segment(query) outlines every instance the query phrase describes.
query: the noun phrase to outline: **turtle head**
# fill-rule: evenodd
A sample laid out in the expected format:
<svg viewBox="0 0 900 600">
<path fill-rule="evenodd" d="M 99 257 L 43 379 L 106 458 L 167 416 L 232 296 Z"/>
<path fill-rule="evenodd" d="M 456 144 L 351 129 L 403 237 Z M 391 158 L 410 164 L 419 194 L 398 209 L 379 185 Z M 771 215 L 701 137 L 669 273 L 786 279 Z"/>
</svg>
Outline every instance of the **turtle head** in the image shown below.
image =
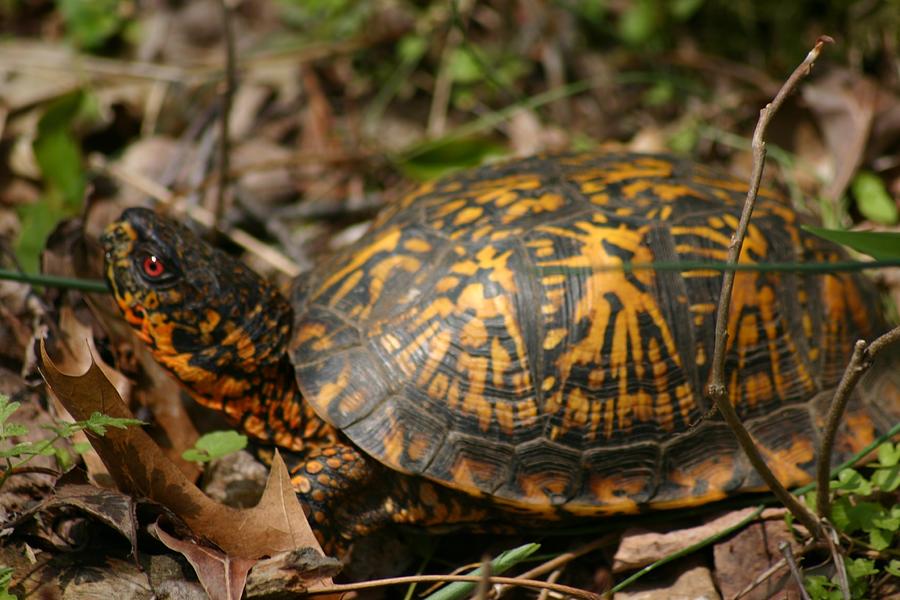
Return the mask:
<svg viewBox="0 0 900 600">
<path fill-rule="evenodd" d="M 251 396 L 259 396 L 260 379 L 266 366 L 285 362 L 292 317 L 290 306 L 273 286 L 239 261 L 212 247 L 186 228 L 144 208 L 131 208 L 124 211 L 119 220 L 109 225 L 101 238 L 105 251 L 105 274 L 116 301 L 126 320 L 149 347 L 157 360 L 175 375 L 200 403 L 217 408 L 240 398 L 243 403 Z"/>
</svg>

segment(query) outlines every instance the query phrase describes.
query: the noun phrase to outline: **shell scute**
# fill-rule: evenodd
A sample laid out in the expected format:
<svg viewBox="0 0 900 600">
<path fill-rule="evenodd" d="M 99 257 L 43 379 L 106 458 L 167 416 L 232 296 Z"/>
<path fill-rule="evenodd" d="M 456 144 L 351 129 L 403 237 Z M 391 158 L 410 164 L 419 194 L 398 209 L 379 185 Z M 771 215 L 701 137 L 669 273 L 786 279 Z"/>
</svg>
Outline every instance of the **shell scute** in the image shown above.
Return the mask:
<svg viewBox="0 0 900 600">
<path fill-rule="evenodd" d="M 423 186 L 406 195 L 377 218 L 370 233 L 311 274 L 298 294 L 292 354 L 303 393 L 316 411 L 370 455 L 390 467 L 544 516 L 637 511 L 649 506 L 687 506 L 758 486 L 731 433 L 717 415 L 702 422 L 711 405 L 703 392 L 709 375 L 716 305 L 722 280 L 720 271 L 626 270 L 624 263 L 723 260 L 744 201 L 746 184 L 705 167 L 663 156 L 593 153 L 531 158 L 464 172 Z M 735 277 L 726 360 L 730 397 L 786 483 L 801 483 L 814 462 L 815 430 L 823 410 L 816 398 L 835 385 L 856 338 L 872 338 L 883 326 L 873 287 L 857 274 L 802 276 L 794 273 L 742 272 Z M 744 263 L 840 260 L 839 249 L 800 230 L 798 218 L 777 191 L 762 190 L 740 260 Z M 869 386 L 887 385 L 894 392 L 862 398 L 838 442 L 848 449 L 898 419 L 900 382 L 877 376 Z"/>
</svg>

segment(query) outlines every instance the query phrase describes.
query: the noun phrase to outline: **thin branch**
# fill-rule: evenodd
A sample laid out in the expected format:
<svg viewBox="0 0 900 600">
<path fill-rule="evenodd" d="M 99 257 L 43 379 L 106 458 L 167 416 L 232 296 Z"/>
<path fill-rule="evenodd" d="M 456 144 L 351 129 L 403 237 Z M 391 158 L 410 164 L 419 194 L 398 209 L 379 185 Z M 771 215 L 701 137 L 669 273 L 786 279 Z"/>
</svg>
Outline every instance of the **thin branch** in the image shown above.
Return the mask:
<svg viewBox="0 0 900 600">
<path fill-rule="evenodd" d="M 482 575 L 417 575 L 413 576 L 398 577 L 347 584 L 336 584 L 331 586 L 307 590 L 307 596 L 363 590 L 403 584 L 426 582 L 455 582 L 478 583 L 482 580 Z M 588 600 L 603 600 L 602 596 L 591 592 L 564 585 L 535 580 L 529 580 L 512 577 L 490 576 L 490 584 L 502 584 L 539 589 L 546 589 L 576 598 Z"/>
<path fill-rule="evenodd" d="M 804 586 L 802 573 L 794 556 L 793 551 L 789 542 L 784 541 L 779 544 L 779 549 L 783 555 L 789 569 L 799 588 L 802 600 L 811 600 L 811 599 Z"/>
<path fill-rule="evenodd" d="M 562 574 L 562 569 L 555 570 L 548 576 L 546 581 L 549 583 L 555 583 L 559 578 Z M 548 600 L 551 593 L 549 589 L 542 589 L 537 600 Z"/>
<path fill-rule="evenodd" d="M 817 519 L 809 510 L 787 491 L 770 470 L 748 431 L 744 427 L 728 397 L 724 379 L 724 368 L 728 318 L 735 273 L 728 270 L 723 276 L 721 294 L 719 300 L 715 330 L 715 341 L 710 382 L 707 391 L 736 437 L 752 465 L 774 494 L 815 537 L 822 537 L 824 533 Z M 797 67 L 770 103 L 762 109 L 753 137 L 753 166 L 749 189 L 737 229 L 728 248 L 728 263 L 737 263 L 740 256 L 743 240 L 746 234 L 761 181 L 765 160 L 766 149 L 764 136 L 769 123 L 788 95 L 794 90 L 801 79 L 809 74 L 825 43 L 834 42 L 830 37 L 822 35 L 802 63 Z"/>
<path fill-rule="evenodd" d="M 853 390 L 864 373 L 870 368 L 878 354 L 887 347 L 900 341 L 900 325 L 868 344 L 863 340 L 857 340 L 850 360 L 835 391 L 828 415 L 825 430 L 818 453 L 816 508 L 818 516 L 822 518 L 830 518 L 831 503 L 829 482 L 831 478 L 830 464 L 834 441 L 845 409 Z"/>
<path fill-rule="evenodd" d="M 481 579 L 478 584 L 475 596 L 476 600 L 487 600 L 489 592 L 491 588 L 491 583 L 492 565 L 490 556 L 486 555 L 485 556 L 482 561 L 481 570 Z"/>
<path fill-rule="evenodd" d="M 825 525 L 825 540 L 830 551 L 835 568 L 838 584 L 842 594 L 843 600 L 850 600 L 851 596 L 845 563 L 840 548 L 840 541 L 836 530 L 826 520 Z"/>
<path fill-rule="evenodd" d="M 235 49 L 234 35 L 232 18 L 233 4 L 232 0 L 220 0 L 223 23 L 224 44 L 226 56 L 225 65 L 225 88 L 222 93 L 222 109 L 220 117 L 219 162 L 219 175 L 216 202 L 213 212 L 213 230 L 218 231 L 221 227 L 222 219 L 227 203 L 227 194 L 229 189 L 230 179 L 229 171 L 230 139 L 229 124 L 233 97 L 237 84 Z"/>
</svg>

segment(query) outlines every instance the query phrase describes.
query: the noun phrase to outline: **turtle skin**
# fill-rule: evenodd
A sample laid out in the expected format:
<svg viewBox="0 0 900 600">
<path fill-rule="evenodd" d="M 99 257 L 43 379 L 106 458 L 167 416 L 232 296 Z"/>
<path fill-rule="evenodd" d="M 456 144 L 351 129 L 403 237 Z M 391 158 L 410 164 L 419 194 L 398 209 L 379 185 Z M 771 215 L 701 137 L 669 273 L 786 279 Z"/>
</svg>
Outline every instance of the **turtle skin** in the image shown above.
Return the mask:
<svg viewBox="0 0 900 600">
<path fill-rule="evenodd" d="M 104 233 L 107 278 L 127 321 L 200 403 L 222 410 L 253 437 L 292 452 L 294 482 L 324 537 L 348 540 L 390 522 L 430 525 L 507 520 L 551 521 L 697 505 L 765 487 L 704 394 L 710 369 L 721 272 L 624 269 L 623 265 L 678 261 L 724 261 L 747 192 L 745 183 L 698 164 L 664 155 L 588 153 L 535 157 L 478 168 L 419 186 L 383 210 L 364 237 L 297 279 L 289 303 L 248 268 L 147 209 L 130 209 Z M 777 478 L 790 487 L 810 481 L 828 404 L 856 340 L 872 338 L 886 328 L 873 284 L 858 273 L 801 274 L 750 271 L 736 274 L 729 319 L 725 369 L 729 396 Z M 742 263 L 835 261 L 846 258 L 839 248 L 802 230 L 803 220 L 775 190 L 761 190 L 740 258 Z M 888 430 L 900 417 L 900 356 L 886 353 L 857 386 L 838 436 L 833 461 L 842 461 Z"/>
</svg>

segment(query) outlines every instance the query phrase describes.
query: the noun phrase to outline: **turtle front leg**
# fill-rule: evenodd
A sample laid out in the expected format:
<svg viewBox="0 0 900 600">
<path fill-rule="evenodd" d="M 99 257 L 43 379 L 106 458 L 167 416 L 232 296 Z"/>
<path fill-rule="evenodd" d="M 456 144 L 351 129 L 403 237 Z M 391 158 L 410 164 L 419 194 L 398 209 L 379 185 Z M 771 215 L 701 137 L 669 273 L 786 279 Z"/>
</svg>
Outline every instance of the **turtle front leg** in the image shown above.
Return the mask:
<svg viewBox="0 0 900 600">
<path fill-rule="evenodd" d="M 364 537 L 391 523 L 425 527 L 478 523 L 488 520 L 495 510 L 467 495 L 444 488 L 422 478 L 395 472 L 363 454 L 352 446 L 339 442 L 317 447 L 303 455 L 281 451 L 290 472 L 292 483 L 307 508 L 310 524 L 327 554 L 343 556 L 353 539 Z"/>
</svg>

